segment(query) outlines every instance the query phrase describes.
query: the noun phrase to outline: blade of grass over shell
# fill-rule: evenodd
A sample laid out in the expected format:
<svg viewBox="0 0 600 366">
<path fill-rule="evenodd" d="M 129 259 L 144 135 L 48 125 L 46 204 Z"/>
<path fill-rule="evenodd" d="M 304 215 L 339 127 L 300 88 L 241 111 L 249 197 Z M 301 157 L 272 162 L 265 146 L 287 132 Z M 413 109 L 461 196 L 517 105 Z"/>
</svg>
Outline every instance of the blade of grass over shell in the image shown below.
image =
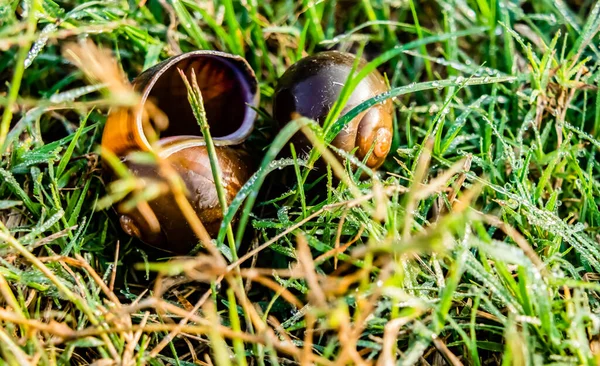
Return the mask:
<svg viewBox="0 0 600 366">
<path fill-rule="evenodd" d="M 211 167 L 211 170 L 219 203 L 224 214 L 228 208 L 226 194 L 223 187 L 222 174 L 216 150 L 210 131 L 210 126 L 207 119 L 203 101 L 202 93 L 198 85 L 197 78 L 194 69 L 192 69 L 190 77 L 192 81 L 191 84 L 183 71 L 178 68 L 178 71 L 186 87 L 188 94 L 188 100 L 192 108 L 195 117 L 201 130 L 202 135 L 205 141 Z M 232 258 L 234 261 L 238 259 L 233 230 L 230 223 L 227 232 Z"/>
<path fill-rule="evenodd" d="M 180 69 L 177 69 L 185 85 L 188 92 L 188 99 L 198 123 L 205 141 L 211 167 L 213 178 L 219 201 L 223 214 L 228 210 L 226 194 L 224 190 L 221 177 L 222 175 L 215 147 L 210 132 L 210 126 L 207 120 L 206 113 L 204 106 L 202 94 L 198 84 L 196 75 L 193 68 L 190 76 L 192 80 L 191 85 L 184 72 Z M 231 255 L 230 261 L 234 262 L 238 259 L 236 242 L 234 238 L 233 229 L 231 223 L 227 223 L 227 233 Z M 248 314 L 244 312 L 244 316 L 248 325 L 252 329 L 251 321 Z M 242 283 L 241 277 L 233 282 L 236 283 L 241 287 Z M 241 345 L 237 340 L 235 343 L 239 348 Z M 219 352 L 226 352 L 225 349 Z"/>
</svg>

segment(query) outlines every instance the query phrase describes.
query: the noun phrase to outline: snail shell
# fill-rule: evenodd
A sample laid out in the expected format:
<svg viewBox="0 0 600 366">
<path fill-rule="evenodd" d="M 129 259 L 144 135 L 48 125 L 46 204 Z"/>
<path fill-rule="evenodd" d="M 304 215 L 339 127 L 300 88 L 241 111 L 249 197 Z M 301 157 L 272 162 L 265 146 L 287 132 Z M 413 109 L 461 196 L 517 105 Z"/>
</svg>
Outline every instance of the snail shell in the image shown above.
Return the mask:
<svg viewBox="0 0 600 366">
<path fill-rule="evenodd" d="M 181 177 L 187 189 L 187 197 L 209 234 L 214 237 L 218 232 L 223 216 L 212 174 L 208 153 L 199 127 L 187 98 L 187 90 L 177 69 L 182 69 L 189 80 L 194 69 L 203 98 L 206 114 L 216 151 L 228 204 L 252 174 L 249 156 L 239 145 L 249 136 L 253 128 L 259 97 L 257 80 L 248 63 L 241 57 L 215 51 L 194 51 L 170 58 L 146 70 L 133 81 L 134 88 L 141 93 L 141 103 L 151 100 L 168 118 L 169 123 L 157 142 L 159 155 L 168 161 L 171 166 Z M 147 244 L 176 253 L 186 254 L 199 242 L 171 193 L 166 193 L 148 202 L 156 217 L 160 227 L 158 231 L 154 230 L 137 209 L 126 212 L 117 205 L 122 229 L 130 235 L 138 237 Z M 110 111 L 102 137 L 102 146 L 119 157 L 137 177 L 150 180 L 165 180 L 156 165 L 136 163 L 127 157 L 131 152 L 151 150 L 149 135 L 154 133 L 144 121 L 143 108 L 131 109 L 121 108 Z"/>
<path fill-rule="evenodd" d="M 290 67 L 280 78 L 274 92 L 273 113 L 274 117 L 281 127 L 300 115 L 315 120 L 322 125 L 334 104 L 338 99 L 351 71 L 356 58 L 353 54 L 336 51 L 325 51 L 302 59 Z M 356 156 L 362 161 L 373 147 L 366 164 L 371 168 L 376 169 L 384 162 L 392 144 L 393 106 L 391 99 L 387 99 L 356 116 L 332 141 L 332 145 L 345 151 L 350 152 L 356 148 Z M 375 69 L 361 80 L 349 98 L 341 113 L 343 115 L 359 104 L 377 95 L 389 91 L 384 77 Z M 301 137 L 296 137 L 296 141 L 304 151 L 308 151 L 310 147 L 307 141 Z M 357 66 L 357 72 L 367 64 L 362 58 Z"/>
</svg>

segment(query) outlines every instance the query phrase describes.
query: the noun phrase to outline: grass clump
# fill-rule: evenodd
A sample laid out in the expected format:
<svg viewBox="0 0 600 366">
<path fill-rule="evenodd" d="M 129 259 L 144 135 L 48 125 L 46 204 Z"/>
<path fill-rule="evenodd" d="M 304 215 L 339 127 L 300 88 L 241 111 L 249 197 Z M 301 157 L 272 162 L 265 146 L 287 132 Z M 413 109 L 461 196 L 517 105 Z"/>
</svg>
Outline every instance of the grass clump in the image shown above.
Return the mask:
<svg viewBox="0 0 600 366">
<path fill-rule="evenodd" d="M 25 0 L 0 3 L 0 66 L 2 118 L 0 122 L 0 364 L 291 364 L 597 364 L 600 359 L 600 298 L 599 199 L 600 95 L 598 91 L 600 4 L 591 0 L 549 1 L 464 0 L 392 1 L 249 1 L 215 0 L 79 1 Z M 228 207 L 215 251 L 173 259 L 123 234 L 113 210 L 100 208 L 131 193 L 142 203 L 157 192 L 140 189 L 123 168 L 120 183 L 109 186 L 101 172 L 100 158 L 119 163 L 97 148 L 109 108 L 135 105 L 137 98 L 127 81 L 167 57 L 196 49 L 215 49 L 245 56 L 260 79 L 261 100 L 255 132 L 246 144 L 257 151 L 257 172 Z M 270 116 L 270 102 L 277 79 L 287 67 L 305 55 L 331 48 L 359 53 L 388 77 L 391 91 L 368 100 L 344 115 L 332 114 L 324 131 L 314 127 L 311 120 L 297 119 L 278 132 Z M 395 106 L 393 150 L 380 172 L 363 181 L 336 160 L 328 143 L 356 114 L 390 97 Z M 292 135 L 301 131 L 315 144 L 313 156 L 279 157 Z M 90 41 L 100 46 L 105 57 L 95 58 L 73 51 Z M 308 173 L 317 154 L 332 164 Z M 229 243 L 230 261 L 220 254 Z M 349 83 L 349 88 L 360 80 L 360 72 Z"/>
</svg>

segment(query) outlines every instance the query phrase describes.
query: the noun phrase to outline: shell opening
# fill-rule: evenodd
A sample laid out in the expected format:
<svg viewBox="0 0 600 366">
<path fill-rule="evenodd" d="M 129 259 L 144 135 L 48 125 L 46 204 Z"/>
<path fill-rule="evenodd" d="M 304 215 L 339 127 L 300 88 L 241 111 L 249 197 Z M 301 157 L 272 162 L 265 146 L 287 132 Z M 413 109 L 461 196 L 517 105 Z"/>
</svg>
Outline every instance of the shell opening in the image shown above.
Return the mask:
<svg viewBox="0 0 600 366">
<path fill-rule="evenodd" d="M 211 54 L 201 53 L 182 58 L 176 59 L 166 67 L 149 85 L 147 91 L 147 98 L 151 100 L 167 115 L 169 122 L 168 128 L 160 133 L 161 139 L 171 140 L 192 136 L 202 136 L 200 128 L 195 118 L 187 97 L 187 89 L 177 69 L 181 69 L 189 79 L 193 68 L 196 75 L 198 84 L 202 93 L 208 122 L 210 126 L 211 135 L 216 142 L 225 140 L 229 143 L 239 143 L 251 132 L 253 123 L 256 113 L 251 107 L 255 104 L 254 95 L 256 87 L 250 84 L 252 76 L 245 70 L 241 69 L 236 60 L 221 56 L 215 53 Z"/>
</svg>

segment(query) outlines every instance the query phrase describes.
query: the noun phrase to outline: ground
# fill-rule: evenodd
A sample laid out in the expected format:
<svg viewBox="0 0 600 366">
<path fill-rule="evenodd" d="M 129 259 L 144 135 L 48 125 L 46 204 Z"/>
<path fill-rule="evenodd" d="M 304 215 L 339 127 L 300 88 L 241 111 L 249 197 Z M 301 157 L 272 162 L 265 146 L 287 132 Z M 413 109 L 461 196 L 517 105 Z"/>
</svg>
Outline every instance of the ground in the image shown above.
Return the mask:
<svg viewBox="0 0 600 366">
<path fill-rule="evenodd" d="M 598 90 L 600 3 L 590 0 L 299 0 L 132 0 L 96 1 L 6 0 L 0 3 L 0 146 L 3 155 L 0 164 L 0 365 L 53 364 L 238 364 L 507 364 L 597 364 L 600 360 L 600 295 L 599 200 L 600 97 Z M 198 49 L 213 49 L 244 56 L 255 72 L 261 89 L 257 122 L 246 146 L 255 158 L 256 174 L 231 203 L 221 237 L 181 258 L 150 247 L 123 233 L 114 208 L 124 196 L 131 207 L 164 192 L 125 173 L 116 181 L 106 175 L 106 166 L 119 163 L 99 147 L 108 110 L 136 104 L 129 82 L 142 71 L 171 56 Z M 353 171 L 361 161 L 341 166 L 332 155 L 331 136 L 302 117 L 280 131 L 272 118 L 272 98 L 278 77 L 298 59 L 330 48 L 359 54 L 386 77 L 391 91 L 331 120 L 337 129 L 365 108 L 391 98 L 394 106 L 394 134 L 391 154 L 375 175 Z M 316 165 L 304 155 L 284 157 L 289 137 L 300 129 L 313 134 L 313 157 L 324 156 Z"/>
</svg>

